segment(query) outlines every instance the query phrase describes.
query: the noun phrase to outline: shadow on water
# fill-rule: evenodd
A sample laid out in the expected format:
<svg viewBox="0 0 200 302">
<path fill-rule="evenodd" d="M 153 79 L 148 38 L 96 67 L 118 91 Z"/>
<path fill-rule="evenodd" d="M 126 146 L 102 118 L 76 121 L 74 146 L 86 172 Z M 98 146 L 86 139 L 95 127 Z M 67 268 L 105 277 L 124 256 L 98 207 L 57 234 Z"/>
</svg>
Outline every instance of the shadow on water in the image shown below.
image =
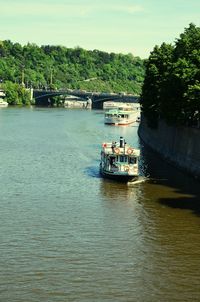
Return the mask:
<svg viewBox="0 0 200 302">
<path fill-rule="evenodd" d="M 94 178 L 101 178 L 101 176 L 99 170 L 99 166 L 88 166 L 90 167 L 86 167 L 84 170 L 84 173 L 88 176 Z"/>
<path fill-rule="evenodd" d="M 190 210 L 197 215 L 200 216 L 200 182 L 182 171 L 179 170 L 161 158 L 157 153 L 153 151 L 149 148 L 140 140 L 141 156 L 141 161 L 140 166 L 141 174 L 148 178 L 150 184 L 158 185 L 158 189 L 165 187 L 172 189 L 173 193 L 168 196 L 158 195 L 158 201 L 160 204 L 174 208 L 185 209 Z"/>
</svg>

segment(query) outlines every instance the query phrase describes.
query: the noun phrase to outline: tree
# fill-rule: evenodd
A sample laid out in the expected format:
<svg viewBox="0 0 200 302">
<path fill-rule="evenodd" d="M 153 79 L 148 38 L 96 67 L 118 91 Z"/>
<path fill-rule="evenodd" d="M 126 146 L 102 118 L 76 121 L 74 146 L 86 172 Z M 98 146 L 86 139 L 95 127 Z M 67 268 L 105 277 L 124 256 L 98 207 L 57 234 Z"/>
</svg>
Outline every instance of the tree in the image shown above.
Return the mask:
<svg viewBox="0 0 200 302">
<path fill-rule="evenodd" d="M 141 91 L 141 87 L 144 79 L 144 67 L 143 60 L 130 54 L 126 55 L 120 54 L 108 53 L 98 50 L 88 51 L 80 47 L 73 48 L 67 48 L 63 46 L 54 46 L 48 45 L 39 47 L 35 44 L 28 43 L 27 45 L 22 46 L 18 43 L 13 43 L 8 40 L 0 42 L 0 77 L 4 82 L 9 81 L 20 84 L 22 81 L 22 69 L 24 76 L 24 82 L 26 86 L 36 88 L 48 87 L 51 83 L 57 86 L 55 87 L 65 89 L 65 88 L 84 89 L 91 91 L 108 91 L 116 92 L 124 91 L 138 95 Z M 85 82 L 86 79 L 94 78 L 97 80 Z"/>
<path fill-rule="evenodd" d="M 150 55 L 149 59 L 145 62 L 146 72 L 143 88 L 142 86 L 141 101 L 142 109 L 147 119 L 150 126 L 156 126 L 158 119 L 163 118 L 169 123 L 185 125 L 190 125 L 195 123 L 199 120 L 200 102 L 199 94 L 200 76 L 200 29 L 191 23 L 188 28 L 186 28 L 184 32 L 176 42 L 174 46 L 163 43 L 160 47 L 156 46 Z"/>
<path fill-rule="evenodd" d="M 167 101 L 165 93 L 163 93 L 164 87 L 166 87 L 171 68 L 171 61 L 173 52 L 173 48 L 171 44 L 162 43 L 161 47 L 155 46 L 154 49 L 151 53 L 149 59 L 145 63 L 146 69 L 146 73 L 142 89 L 141 100 L 142 109 L 144 113 L 148 118 L 148 122 L 151 127 L 156 127 L 158 119 L 162 114 L 163 110 L 163 106 L 165 106 Z"/>
<path fill-rule="evenodd" d="M 9 105 L 29 105 L 32 103 L 31 98 L 30 92 L 21 85 L 19 84 L 13 83 L 9 81 L 7 81 L 3 84 L 3 88 L 5 92 L 6 97 L 5 98 Z"/>
</svg>

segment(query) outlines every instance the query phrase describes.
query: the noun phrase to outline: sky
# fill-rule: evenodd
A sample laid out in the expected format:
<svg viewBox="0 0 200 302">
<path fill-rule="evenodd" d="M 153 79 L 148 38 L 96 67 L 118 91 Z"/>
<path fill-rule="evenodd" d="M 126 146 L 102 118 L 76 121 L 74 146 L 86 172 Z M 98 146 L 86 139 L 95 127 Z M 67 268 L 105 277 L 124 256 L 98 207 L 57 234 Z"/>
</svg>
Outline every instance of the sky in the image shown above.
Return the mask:
<svg viewBox="0 0 200 302">
<path fill-rule="evenodd" d="M 159 46 L 164 42 L 174 44 L 184 30 L 192 23 L 199 27 L 200 25 L 200 0 L 94 0 L 0 0 L 0 40 L 10 40 L 14 43 L 17 42 L 23 45 L 29 43 L 33 43 L 39 46 L 44 45 L 61 45 L 70 48 L 81 47 L 87 50 L 92 50 L 96 49 L 107 52 L 121 53 L 126 54 L 130 53 L 141 58 L 148 58 L 155 45 Z"/>
</svg>

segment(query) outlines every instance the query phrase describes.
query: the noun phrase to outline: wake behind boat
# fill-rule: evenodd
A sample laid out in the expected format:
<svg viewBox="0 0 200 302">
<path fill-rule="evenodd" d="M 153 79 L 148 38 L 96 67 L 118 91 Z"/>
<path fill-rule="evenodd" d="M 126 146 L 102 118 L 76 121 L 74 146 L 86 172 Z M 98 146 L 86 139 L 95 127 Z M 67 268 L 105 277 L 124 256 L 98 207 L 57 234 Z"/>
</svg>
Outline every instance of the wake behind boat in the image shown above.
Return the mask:
<svg viewBox="0 0 200 302">
<path fill-rule="evenodd" d="M 133 181 L 137 180 L 139 176 L 138 161 L 140 154 L 140 150 L 132 147 L 126 143 L 123 137 L 120 137 L 120 142 L 116 143 L 117 142 L 106 142 L 102 143 L 101 156 L 100 169 L 100 173 L 105 177 L 114 179 L 126 182 Z"/>
</svg>

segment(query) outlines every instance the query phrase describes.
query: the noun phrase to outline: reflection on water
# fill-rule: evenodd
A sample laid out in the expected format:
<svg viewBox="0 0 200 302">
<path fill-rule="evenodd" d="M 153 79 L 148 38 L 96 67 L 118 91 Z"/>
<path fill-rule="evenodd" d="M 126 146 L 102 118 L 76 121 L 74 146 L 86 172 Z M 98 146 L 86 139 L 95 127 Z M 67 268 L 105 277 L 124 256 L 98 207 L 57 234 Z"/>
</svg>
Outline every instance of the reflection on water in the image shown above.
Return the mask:
<svg viewBox="0 0 200 302">
<path fill-rule="evenodd" d="M 155 196 L 156 193 L 156 199 L 162 204 L 170 206 L 175 208 L 190 209 L 195 213 L 199 215 L 200 213 L 200 186 L 198 181 L 194 179 L 190 176 L 177 169 L 158 156 L 158 154 L 154 153 L 140 142 L 141 148 L 141 170 L 144 175 L 148 176 L 150 185 L 151 183 L 152 192 Z"/>
<path fill-rule="evenodd" d="M 139 202 L 141 192 L 140 187 L 139 185 L 131 186 L 131 187 L 126 184 L 118 182 L 113 181 L 108 179 L 103 179 L 105 180 L 101 182 L 100 191 L 102 195 L 103 196 L 107 199 L 105 200 L 113 201 L 129 203 L 134 202 L 135 203 Z"/>
</svg>

